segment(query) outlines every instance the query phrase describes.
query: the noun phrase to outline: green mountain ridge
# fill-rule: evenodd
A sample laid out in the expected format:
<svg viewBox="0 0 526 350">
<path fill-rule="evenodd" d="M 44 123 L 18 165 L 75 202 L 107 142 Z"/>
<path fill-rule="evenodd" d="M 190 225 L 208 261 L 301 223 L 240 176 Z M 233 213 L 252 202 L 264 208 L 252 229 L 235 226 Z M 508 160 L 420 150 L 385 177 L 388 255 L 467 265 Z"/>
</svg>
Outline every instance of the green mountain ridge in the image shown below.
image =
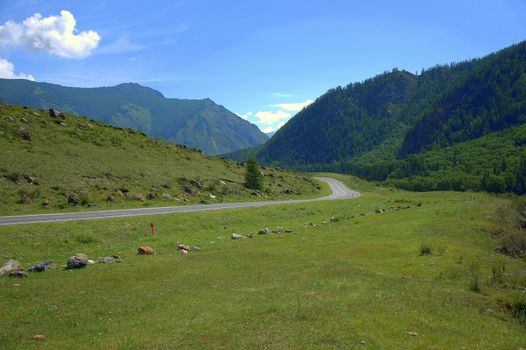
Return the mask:
<svg viewBox="0 0 526 350">
<path fill-rule="evenodd" d="M 522 42 L 482 58 L 430 68 L 417 74 L 395 69 L 359 83 L 352 83 L 345 87 L 331 89 L 295 116 L 264 144 L 249 150 L 238 151 L 226 156 L 235 159 L 252 151 L 263 164 L 309 171 L 342 171 L 367 179 L 400 185 L 406 189 L 425 190 L 445 189 L 525 192 L 522 169 L 525 165 L 526 150 L 523 142 L 508 142 L 508 137 L 523 135 L 522 125 L 526 123 L 526 42 Z M 494 134 L 489 140 L 492 147 L 506 149 L 506 164 L 501 172 L 502 152 L 487 152 L 482 142 L 469 142 Z M 459 156 L 452 162 L 436 162 L 437 157 L 449 155 L 450 146 L 458 156 L 469 152 L 470 160 Z M 494 182 L 499 185 L 490 185 L 488 179 Z M 449 181 L 453 173 L 456 181 Z M 428 175 L 430 181 L 421 181 Z"/>
<path fill-rule="evenodd" d="M 269 139 L 256 126 L 242 119 L 222 106 L 218 105 L 208 98 L 200 100 L 165 98 L 159 91 L 133 83 L 125 83 L 113 87 L 87 88 L 66 87 L 54 84 L 22 80 L 0 79 L 0 98 L 6 103 L 18 104 L 40 109 L 57 108 L 67 113 L 86 116 L 122 127 L 139 129 L 147 134 L 173 143 L 177 143 L 200 149 L 208 154 L 220 154 L 258 145 Z"/>
</svg>

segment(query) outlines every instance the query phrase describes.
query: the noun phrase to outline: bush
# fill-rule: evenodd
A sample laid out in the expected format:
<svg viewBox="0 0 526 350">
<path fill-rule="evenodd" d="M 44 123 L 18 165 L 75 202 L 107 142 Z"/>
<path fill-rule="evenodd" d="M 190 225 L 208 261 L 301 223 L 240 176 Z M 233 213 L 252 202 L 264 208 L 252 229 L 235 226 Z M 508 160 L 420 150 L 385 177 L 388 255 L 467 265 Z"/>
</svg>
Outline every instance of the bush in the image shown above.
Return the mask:
<svg viewBox="0 0 526 350">
<path fill-rule="evenodd" d="M 424 256 L 431 255 L 432 251 L 432 250 L 431 246 L 427 244 L 423 244 L 420 248 L 420 256 Z"/>
<path fill-rule="evenodd" d="M 474 274 L 470 282 L 469 287 L 470 290 L 477 293 L 481 292 L 482 286 L 482 279 L 480 275 L 478 274 Z"/>
</svg>

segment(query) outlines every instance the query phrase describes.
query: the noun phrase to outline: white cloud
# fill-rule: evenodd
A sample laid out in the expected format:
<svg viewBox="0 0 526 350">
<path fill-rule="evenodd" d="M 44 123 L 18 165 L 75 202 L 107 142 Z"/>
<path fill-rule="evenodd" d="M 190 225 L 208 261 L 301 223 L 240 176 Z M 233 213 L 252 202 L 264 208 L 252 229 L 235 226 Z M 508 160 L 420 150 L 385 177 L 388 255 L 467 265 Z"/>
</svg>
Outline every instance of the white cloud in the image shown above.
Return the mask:
<svg viewBox="0 0 526 350">
<path fill-rule="evenodd" d="M 254 115 L 253 114 L 252 112 L 248 112 L 242 115 L 238 113 L 236 113 L 239 117 L 245 120 L 247 120 Z"/>
<path fill-rule="evenodd" d="M 19 23 L 10 20 L 0 26 L 0 46 L 22 46 L 35 51 L 44 51 L 57 56 L 68 58 L 83 58 L 89 56 L 98 45 L 100 38 L 97 32 L 91 30 L 78 33 L 76 29 L 76 21 L 72 13 L 63 9 L 58 16 L 43 17 L 39 12 Z"/>
<path fill-rule="evenodd" d="M 291 94 L 279 92 L 273 92 L 268 94 L 271 96 L 276 98 L 280 98 L 291 97 L 294 96 Z"/>
<path fill-rule="evenodd" d="M 261 124 L 271 125 L 275 123 L 276 122 L 286 119 L 288 120 L 291 116 L 290 113 L 280 110 L 279 110 L 275 112 L 269 111 L 260 111 L 255 114 L 256 117 Z"/>
<path fill-rule="evenodd" d="M 272 127 L 267 127 L 261 130 L 263 131 L 261 132 L 265 133 L 269 133 L 274 131 L 274 128 Z"/>
<path fill-rule="evenodd" d="M 271 105 L 271 107 L 277 107 L 284 110 L 291 112 L 298 112 L 315 101 L 311 100 L 313 99 L 307 99 L 306 101 L 297 103 L 285 103 L 281 104 Z"/>
<path fill-rule="evenodd" d="M 286 121 L 281 121 L 283 122 L 279 122 L 277 125 L 277 129 L 279 129 L 286 124 Z"/>
<path fill-rule="evenodd" d="M 15 72 L 15 68 L 13 64 L 5 59 L 0 58 L 0 78 L 7 79 L 25 79 L 33 81 L 35 81 L 35 78 L 30 74 L 26 74 L 22 73 L 16 74 Z"/>
</svg>

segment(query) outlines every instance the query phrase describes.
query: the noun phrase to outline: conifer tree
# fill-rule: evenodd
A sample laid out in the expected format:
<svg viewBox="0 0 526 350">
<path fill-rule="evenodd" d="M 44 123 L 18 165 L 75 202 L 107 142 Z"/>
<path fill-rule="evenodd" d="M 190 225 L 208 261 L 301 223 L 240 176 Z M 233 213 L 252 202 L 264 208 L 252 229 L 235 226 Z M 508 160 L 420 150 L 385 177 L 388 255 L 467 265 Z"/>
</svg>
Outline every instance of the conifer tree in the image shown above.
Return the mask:
<svg viewBox="0 0 526 350">
<path fill-rule="evenodd" d="M 263 177 L 259 169 L 258 162 L 254 154 L 250 154 L 247 159 L 246 167 L 245 180 L 245 187 L 250 189 L 262 191 L 263 187 Z"/>
</svg>

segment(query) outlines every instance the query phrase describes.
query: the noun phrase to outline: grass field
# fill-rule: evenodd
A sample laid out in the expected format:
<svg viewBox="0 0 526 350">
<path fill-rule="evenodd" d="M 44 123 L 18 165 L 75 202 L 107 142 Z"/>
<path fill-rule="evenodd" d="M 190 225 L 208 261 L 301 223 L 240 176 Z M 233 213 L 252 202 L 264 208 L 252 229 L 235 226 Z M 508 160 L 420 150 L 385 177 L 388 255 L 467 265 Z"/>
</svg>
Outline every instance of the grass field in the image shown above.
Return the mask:
<svg viewBox="0 0 526 350">
<path fill-rule="evenodd" d="M 310 176 L 272 168 L 262 169 L 265 185 L 264 197 L 257 197 L 244 187 L 245 167 L 237 163 L 203 155 L 199 151 L 147 137 L 134 130 L 118 128 L 98 121 L 76 116 L 69 116 L 60 124 L 48 115 L 48 111 L 36 110 L 13 105 L 0 104 L 0 215 L 40 213 L 63 211 L 132 208 L 136 207 L 177 205 L 317 197 L 323 195 L 324 191 Z"/>
<path fill-rule="evenodd" d="M 509 199 L 478 193 L 410 193 L 376 187 L 350 177 L 339 176 L 364 194 L 358 199 L 285 205 L 270 207 L 122 219 L 0 227 L 0 259 L 16 258 L 26 267 L 43 260 L 53 260 L 54 269 L 22 279 L 0 278 L 0 349 L 168 349 L 181 348 L 212 349 L 516 349 L 526 346 L 526 328 L 520 321 L 526 283 L 526 263 L 521 259 L 511 259 L 494 251 L 499 242 L 489 233 L 505 225 L 498 213 L 510 205 Z M 63 269 L 66 259 L 76 252 L 83 252 L 94 258 L 116 254 L 123 256 L 123 263 L 91 265 L 82 270 L 68 271 Z M 293 230 L 287 234 L 258 235 L 240 240 L 230 240 L 231 233 L 255 233 L 263 227 L 279 227 Z M 150 245 L 158 250 L 155 256 L 139 256 L 134 253 L 139 245 Z M 176 251 L 180 242 L 202 249 L 184 256 Z M 147 235 L 150 221 L 158 227 L 156 236 Z M 45 340 L 32 340 L 37 332 L 46 335 Z M 406 206 L 410 208 L 392 211 L 388 208 Z"/>
</svg>

